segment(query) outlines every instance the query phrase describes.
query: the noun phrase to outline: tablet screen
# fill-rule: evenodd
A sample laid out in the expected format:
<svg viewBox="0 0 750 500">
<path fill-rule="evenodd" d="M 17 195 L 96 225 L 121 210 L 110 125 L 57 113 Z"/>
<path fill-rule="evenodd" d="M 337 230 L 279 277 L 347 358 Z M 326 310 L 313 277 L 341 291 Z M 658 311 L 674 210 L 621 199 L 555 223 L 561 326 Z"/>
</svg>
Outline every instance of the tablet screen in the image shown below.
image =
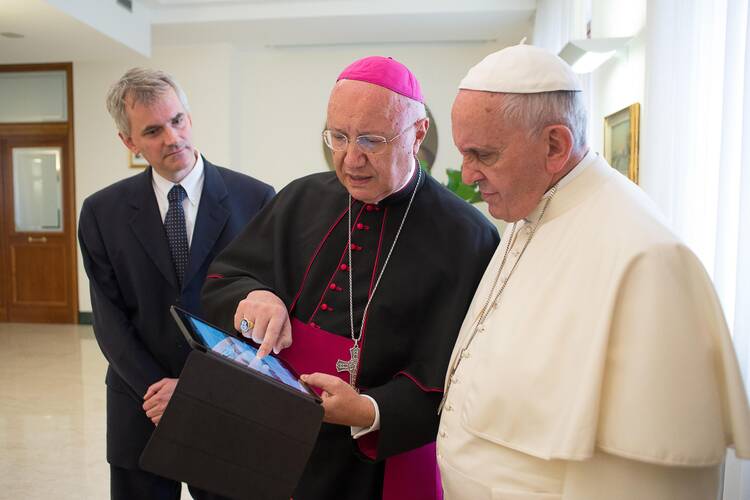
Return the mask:
<svg viewBox="0 0 750 500">
<path fill-rule="evenodd" d="M 250 345 L 228 335 L 220 330 L 189 315 L 185 315 L 190 322 L 194 332 L 199 336 L 205 346 L 221 355 L 231 359 L 254 370 L 265 374 L 285 384 L 306 394 L 310 394 L 304 385 L 277 359 L 269 355 L 260 360 L 256 358 L 257 349 Z"/>
</svg>

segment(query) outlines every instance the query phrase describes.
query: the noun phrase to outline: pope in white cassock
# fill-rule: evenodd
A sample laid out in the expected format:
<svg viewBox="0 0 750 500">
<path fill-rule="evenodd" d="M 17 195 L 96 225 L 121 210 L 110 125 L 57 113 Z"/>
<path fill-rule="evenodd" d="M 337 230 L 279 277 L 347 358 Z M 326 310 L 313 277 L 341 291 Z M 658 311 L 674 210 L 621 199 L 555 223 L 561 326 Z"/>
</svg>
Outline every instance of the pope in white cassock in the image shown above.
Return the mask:
<svg viewBox="0 0 750 500">
<path fill-rule="evenodd" d="M 695 255 L 668 229 L 650 198 L 585 144 L 586 114 L 577 77 L 564 61 L 541 49 L 520 44 L 490 55 L 472 69 L 462 81 L 452 112 L 454 141 L 463 156 L 463 181 L 477 184 L 493 216 L 509 223 L 501 242 L 480 283 L 460 331 L 446 379 L 438 441 L 438 457 L 446 499 L 559 500 L 714 500 L 717 494 L 726 447 L 734 445 L 738 457 L 750 457 L 750 412 L 728 330 L 712 283 Z"/>
</svg>

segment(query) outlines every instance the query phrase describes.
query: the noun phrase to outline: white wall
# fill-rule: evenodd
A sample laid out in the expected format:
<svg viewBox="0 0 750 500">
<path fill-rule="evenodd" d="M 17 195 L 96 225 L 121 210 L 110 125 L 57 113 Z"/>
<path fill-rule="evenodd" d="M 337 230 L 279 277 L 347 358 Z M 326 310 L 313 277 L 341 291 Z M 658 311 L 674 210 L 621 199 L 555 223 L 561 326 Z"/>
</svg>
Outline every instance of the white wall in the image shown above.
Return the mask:
<svg viewBox="0 0 750 500">
<path fill-rule="evenodd" d="M 592 5 L 591 32 L 593 38 L 616 37 L 634 37 L 627 47 L 595 71 L 592 75 L 592 108 L 589 115 L 592 121 L 590 142 L 593 150 L 603 153 L 604 117 L 637 102 L 643 104 L 645 84 L 645 46 L 646 0 L 632 0 L 626 3 L 619 0 L 593 0 Z M 649 111 L 641 108 L 642 113 Z"/>
<path fill-rule="evenodd" d="M 188 47 L 155 48 L 150 59 L 136 58 L 105 63 L 74 63 L 74 86 L 77 211 L 88 195 L 114 182 L 139 172 L 128 168 L 127 152 L 117 138 L 115 127 L 106 111 L 104 100 L 108 87 L 130 67 L 138 65 L 162 69 L 173 74 L 186 91 L 191 105 L 195 144 L 213 162 L 251 175 L 271 184 L 278 190 L 297 177 L 327 169 L 323 154 L 321 136 L 329 93 L 339 72 L 355 59 L 369 55 L 391 56 L 407 65 L 419 79 L 438 132 L 438 151 L 433 173 L 440 182 L 446 181 L 445 168 L 460 168 L 460 156 L 453 146 L 450 125 L 450 110 L 458 83 L 470 67 L 491 52 L 518 41 L 514 39 L 489 43 L 431 44 L 403 44 L 249 49 L 240 50 L 228 45 L 208 45 Z M 79 257 L 79 310 L 91 311 L 87 279 Z"/>
</svg>

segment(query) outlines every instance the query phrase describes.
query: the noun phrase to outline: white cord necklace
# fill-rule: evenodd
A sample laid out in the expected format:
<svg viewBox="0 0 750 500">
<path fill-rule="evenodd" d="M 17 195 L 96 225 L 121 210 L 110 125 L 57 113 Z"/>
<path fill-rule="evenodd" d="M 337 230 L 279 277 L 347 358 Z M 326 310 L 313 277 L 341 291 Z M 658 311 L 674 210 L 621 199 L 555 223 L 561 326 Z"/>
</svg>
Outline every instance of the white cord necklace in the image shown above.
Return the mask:
<svg viewBox="0 0 750 500">
<path fill-rule="evenodd" d="M 484 323 L 491 310 L 495 308 L 512 275 L 535 234 L 538 227 L 541 222 L 548 207 L 557 190 L 557 184 L 551 188 L 551 189 L 539 216 L 535 223 L 531 227 L 531 231 L 518 256 L 505 279 L 501 283 L 499 289 L 495 292 L 510 251 L 515 239 L 517 222 L 513 224 L 510 235 L 508 236 L 505 251 L 494 281 L 486 300 L 478 316 L 474 323 L 472 333 L 456 357 L 451 367 L 446 389 L 443 399 L 438 410 L 440 412 L 446 399 L 450 385 L 461 361 L 464 357 L 464 353 L 471 344 L 478 331 L 485 331 Z"/>
<path fill-rule="evenodd" d="M 349 283 L 349 303 L 351 340 L 355 343 L 350 349 L 350 359 L 347 361 L 339 359 L 336 363 L 336 368 L 337 372 L 349 372 L 349 382 L 352 387 L 355 387 L 360 350 L 359 343 L 363 332 L 368 310 L 377 288 L 388 264 L 389 260 L 398 240 L 408 214 L 412 205 L 421 180 L 422 172 L 418 166 L 418 178 L 405 212 L 380 272 L 367 301 L 363 312 L 362 319 L 358 334 L 355 336 L 353 307 L 352 252 L 352 224 L 351 220 L 352 206 L 352 198 L 349 194 L 348 227 L 348 261 Z"/>
</svg>

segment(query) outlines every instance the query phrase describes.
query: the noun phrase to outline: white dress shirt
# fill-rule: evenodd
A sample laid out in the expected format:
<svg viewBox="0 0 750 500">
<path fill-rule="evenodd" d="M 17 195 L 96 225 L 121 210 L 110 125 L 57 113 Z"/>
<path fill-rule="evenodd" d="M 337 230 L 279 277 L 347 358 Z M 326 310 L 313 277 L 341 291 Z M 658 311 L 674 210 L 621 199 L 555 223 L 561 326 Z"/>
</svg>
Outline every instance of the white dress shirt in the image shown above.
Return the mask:
<svg viewBox="0 0 750 500">
<path fill-rule="evenodd" d="M 187 195 L 183 200 L 183 208 L 185 216 L 188 244 L 191 244 L 196 219 L 204 182 L 204 164 L 201 156 L 199 152 L 195 149 L 196 161 L 194 166 L 187 176 L 179 183 L 185 190 Z M 169 205 L 168 194 L 175 184 L 169 180 L 159 175 L 156 170 L 152 169 L 152 183 L 161 216 L 162 222 L 164 222 Z"/>
</svg>

